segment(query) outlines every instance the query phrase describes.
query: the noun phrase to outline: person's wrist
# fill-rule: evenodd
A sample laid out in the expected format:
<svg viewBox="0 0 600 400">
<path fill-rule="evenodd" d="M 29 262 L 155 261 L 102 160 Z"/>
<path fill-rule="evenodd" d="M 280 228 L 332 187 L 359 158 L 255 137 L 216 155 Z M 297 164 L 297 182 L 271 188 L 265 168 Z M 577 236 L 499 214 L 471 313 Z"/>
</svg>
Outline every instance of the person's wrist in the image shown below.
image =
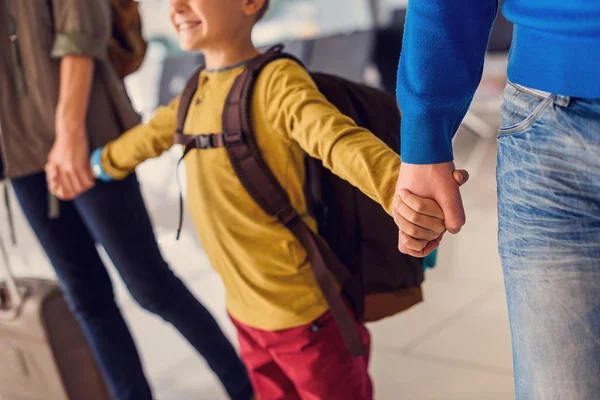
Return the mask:
<svg viewBox="0 0 600 400">
<path fill-rule="evenodd" d="M 86 137 L 86 130 L 84 124 L 64 124 L 58 123 L 57 122 L 55 132 L 57 139 L 69 138 L 73 138 L 82 139 Z"/>
<path fill-rule="evenodd" d="M 56 130 L 56 135 L 62 137 L 85 137 L 86 131 L 86 124 L 85 117 L 78 117 L 67 111 L 61 112 L 62 107 L 57 110 L 55 126 Z"/>
</svg>

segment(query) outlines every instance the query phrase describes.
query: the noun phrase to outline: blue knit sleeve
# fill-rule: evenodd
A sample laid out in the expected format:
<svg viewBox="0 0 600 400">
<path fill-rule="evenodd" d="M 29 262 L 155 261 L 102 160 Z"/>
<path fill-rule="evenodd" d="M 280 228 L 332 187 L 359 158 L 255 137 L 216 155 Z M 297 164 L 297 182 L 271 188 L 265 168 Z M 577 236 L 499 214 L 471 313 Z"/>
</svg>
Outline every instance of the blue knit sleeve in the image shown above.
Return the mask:
<svg viewBox="0 0 600 400">
<path fill-rule="evenodd" d="M 452 139 L 467 111 L 481 78 L 486 49 L 492 25 L 496 15 L 498 6 L 497 0 L 409 0 L 402 52 L 398 71 L 397 96 L 403 115 L 401 133 L 401 161 L 413 164 L 434 164 L 453 160 Z"/>
</svg>

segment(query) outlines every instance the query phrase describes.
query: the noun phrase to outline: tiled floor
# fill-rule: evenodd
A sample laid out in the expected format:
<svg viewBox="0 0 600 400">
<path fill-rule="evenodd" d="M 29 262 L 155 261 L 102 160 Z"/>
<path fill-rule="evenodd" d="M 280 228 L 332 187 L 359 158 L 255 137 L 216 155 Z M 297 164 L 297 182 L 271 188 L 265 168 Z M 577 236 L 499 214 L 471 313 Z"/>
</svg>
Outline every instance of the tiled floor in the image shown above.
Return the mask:
<svg viewBox="0 0 600 400">
<path fill-rule="evenodd" d="M 492 138 L 483 158 L 484 165 L 473 172 L 473 178 L 463 190 L 468 216 L 468 223 L 460 235 L 446 238 L 441 247 L 439 263 L 435 270 L 428 272 L 425 288 L 426 301 L 406 313 L 371 326 L 374 339 L 374 354 L 371 372 L 376 386 L 377 400 L 407 399 L 412 400 L 501 400 L 514 398 L 508 320 L 499 261 L 496 249 L 495 179 L 494 175 L 496 147 Z M 175 330 L 157 318 L 140 309 L 131 299 L 115 274 L 118 297 L 140 347 L 149 376 L 160 400 L 226 399 L 225 394 L 205 364 Z M 214 313 L 231 339 L 235 340 L 234 331 L 226 316 L 223 299 L 223 288 L 218 277 L 210 268 L 187 220 L 185 235 L 178 243 L 173 240 L 177 211 L 177 187 L 174 180 L 174 153 L 144 165 L 139 171 L 148 203 L 166 257 L 199 297 Z M 18 273 L 23 275 L 52 276 L 50 268 L 22 218 L 18 215 L 19 246 L 12 254 Z M 477 139 L 466 132 L 456 140 L 458 166 L 467 159 Z"/>
</svg>

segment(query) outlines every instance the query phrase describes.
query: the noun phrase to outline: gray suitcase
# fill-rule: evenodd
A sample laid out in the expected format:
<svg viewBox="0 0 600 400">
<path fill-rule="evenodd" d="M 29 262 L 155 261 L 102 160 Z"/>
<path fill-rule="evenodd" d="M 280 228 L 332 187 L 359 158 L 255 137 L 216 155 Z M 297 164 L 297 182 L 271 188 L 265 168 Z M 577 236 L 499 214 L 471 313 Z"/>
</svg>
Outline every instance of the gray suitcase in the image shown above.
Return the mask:
<svg viewBox="0 0 600 400">
<path fill-rule="evenodd" d="M 56 282 L 39 279 L 14 279 L 5 246 L 0 236 L 0 271 L 4 272 L 5 281 L 0 282 L 0 400 L 110 400 L 111 398 L 93 355 L 79 326 L 69 309 Z"/>
</svg>

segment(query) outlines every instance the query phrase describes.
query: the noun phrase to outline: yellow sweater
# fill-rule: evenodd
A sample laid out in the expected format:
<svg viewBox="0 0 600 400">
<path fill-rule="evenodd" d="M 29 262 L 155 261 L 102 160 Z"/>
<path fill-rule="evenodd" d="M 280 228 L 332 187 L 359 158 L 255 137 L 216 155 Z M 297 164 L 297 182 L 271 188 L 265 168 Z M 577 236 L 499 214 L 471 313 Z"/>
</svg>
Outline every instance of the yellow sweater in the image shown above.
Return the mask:
<svg viewBox="0 0 600 400">
<path fill-rule="evenodd" d="M 188 194 L 187 200 L 202 243 L 213 268 L 221 275 L 226 289 L 226 304 L 231 315 L 243 324 L 263 330 L 280 330 L 307 324 L 326 311 L 328 307 L 318 287 L 303 247 L 289 231 L 274 217 L 266 214 L 253 200 L 237 178 L 224 148 L 191 151 L 186 158 Z M 288 194 L 294 207 L 313 230 L 317 229 L 315 220 L 308 215 L 303 190 L 305 176 L 304 159 L 307 154 L 322 160 L 325 166 L 378 202 L 390 213 L 396 181 L 400 166 L 400 157 L 367 130 L 357 127 L 352 120 L 339 112 L 319 91 L 308 73 L 299 65 L 289 60 L 278 60 L 268 65 L 259 76 L 253 96 L 252 109 L 253 128 L 264 159 Z M 107 146 L 102 156 L 102 168 L 113 178 L 122 179 L 146 159 L 158 156 L 173 145 L 173 134 L 176 128 L 176 112 L 179 102 L 177 98 L 169 106 L 158 109 L 155 116 L 148 124 L 135 127 Z M 227 95 L 242 67 L 218 72 L 203 72 L 183 131 L 190 134 L 217 133 L 222 131 L 221 115 Z"/>
</svg>

